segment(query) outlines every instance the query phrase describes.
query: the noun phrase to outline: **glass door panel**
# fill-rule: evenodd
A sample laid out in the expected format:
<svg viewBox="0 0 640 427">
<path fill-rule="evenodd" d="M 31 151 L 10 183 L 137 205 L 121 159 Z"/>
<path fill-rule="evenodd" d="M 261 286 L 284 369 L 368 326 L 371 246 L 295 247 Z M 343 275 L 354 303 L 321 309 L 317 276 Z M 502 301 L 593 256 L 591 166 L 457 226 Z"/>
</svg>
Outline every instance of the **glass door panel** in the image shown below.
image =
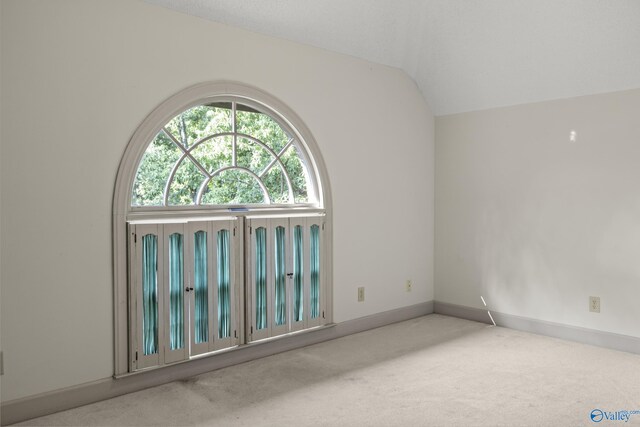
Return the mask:
<svg viewBox="0 0 640 427">
<path fill-rule="evenodd" d="M 158 311 L 158 236 L 153 234 L 146 234 L 142 236 L 142 322 L 143 328 L 142 341 L 143 355 L 157 354 L 159 350 L 158 347 L 159 342 L 158 335 L 159 326 Z"/>
<path fill-rule="evenodd" d="M 235 275 L 235 256 L 236 244 L 235 221 L 213 221 L 213 228 L 216 238 L 216 244 L 215 248 L 216 254 L 216 286 L 215 317 L 216 325 L 215 329 L 214 346 L 216 350 L 230 347 L 238 344 L 239 340 L 237 332 L 238 295 L 236 290 Z"/>
<path fill-rule="evenodd" d="M 268 325 L 267 320 L 267 307 L 268 303 L 267 292 L 267 229 L 261 226 L 255 229 L 255 244 L 254 248 L 255 270 L 255 278 L 254 282 L 255 290 L 255 330 L 261 330 L 266 329 Z"/>
<path fill-rule="evenodd" d="M 308 316 L 308 308 L 306 303 L 309 297 L 308 285 L 309 281 L 306 272 L 307 266 L 305 261 L 308 257 L 304 254 L 308 252 L 307 243 L 307 237 L 305 231 L 305 218 L 293 218 L 289 220 L 290 224 L 291 240 L 291 251 L 292 303 L 291 331 L 301 330 L 306 327 L 306 319 Z"/>
<path fill-rule="evenodd" d="M 133 264 L 137 266 L 132 279 L 131 300 L 136 302 L 131 307 L 130 320 L 136 333 L 131 336 L 131 349 L 130 360 L 133 369 L 139 369 L 164 363 L 162 351 L 163 333 L 163 294 L 162 290 L 163 276 L 163 267 L 162 256 L 164 247 L 162 236 L 162 225 L 152 224 L 154 225 L 130 225 L 130 252 Z"/>
<path fill-rule="evenodd" d="M 194 235 L 194 273 L 193 277 L 194 289 L 194 309 L 195 317 L 194 324 L 195 344 L 207 343 L 209 332 L 208 323 L 209 319 L 208 314 L 209 309 L 208 302 L 208 291 L 209 287 L 208 280 L 208 267 L 207 246 L 208 232 L 199 229 Z"/>
<path fill-rule="evenodd" d="M 289 320 L 290 312 L 289 308 L 290 294 L 290 278 L 287 259 L 288 225 L 288 220 L 284 219 L 270 219 L 273 253 L 272 262 L 272 281 L 271 288 L 273 293 L 272 306 L 272 336 L 289 332 Z"/>
<path fill-rule="evenodd" d="M 185 312 L 189 309 L 185 297 L 186 290 L 185 281 L 184 256 L 184 224 L 165 224 L 164 231 L 166 252 L 165 261 L 165 293 L 169 296 L 165 300 L 165 311 L 168 315 L 165 326 L 167 341 L 164 346 L 165 350 L 165 363 L 170 363 L 186 359 L 188 355 L 185 334 L 187 327 Z"/>
<path fill-rule="evenodd" d="M 321 242 L 322 226 L 318 218 L 308 218 L 306 222 L 309 233 L 309 277 L 310 287 L 309 310 L 309 316 L 308 327 L 317 326 L 323 323 L 322 297 L 321 256 Z"/>
<path fill-rule="evenodd" d="M 247 258 L 248 270 L 246 294 L 249 302 L 248 306 L 246 335 L 249 342 L 271 337 L 272 315 L 272 293 L 271 285 L 273 281 L 271 277 L 272 268 L 271 263 L 272 254 L 271 247 L 272 239 L 267 219 L 249 219 L 246 224 L 246 233 L 248 245 Z"/>
<path fill-rule="evenodd" d="M 191 325 L 191 355 L 201 354 L 210 351 L 212 320 L 210 313 L 212 256 L 209 246 L 211 233 L 210 224 L 205 222 L 196 222 L 188 225 L 190 241 L 189 246 L 189 264 L 191 271 L 189 284 L 187 288 L 190 302 L 189 306 Z"/>
<path fill-rule="evenodd" d="M 218 304 L 217 308 L 218 312 L 218 339 L 230 338 L 231 334 L 231 310 L 230 279 L 230 242 L 228 229 L 222 229 L 217 232 L 217 276 L 218 298 Z"/>
</svg>

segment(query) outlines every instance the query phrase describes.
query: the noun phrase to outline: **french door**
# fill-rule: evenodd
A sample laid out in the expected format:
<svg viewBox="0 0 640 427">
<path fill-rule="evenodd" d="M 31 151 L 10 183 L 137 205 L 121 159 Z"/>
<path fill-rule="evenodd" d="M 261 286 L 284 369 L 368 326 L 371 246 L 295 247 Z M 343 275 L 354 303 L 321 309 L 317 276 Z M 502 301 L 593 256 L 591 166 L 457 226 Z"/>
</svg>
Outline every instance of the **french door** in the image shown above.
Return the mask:
<svg viewBox="0 0 640 427">
<path fill-rule="evenodd" d="M 247 222 L 248 238 L 246 257 L 247 272 L 246 289 L 249 311 L 246 315 L 248 327 L 247 336 L 250 342 L 322 325 L 324 323 L 325 301 L 323 286 L 322 268 L 323 228 L 322 217 L 250 219 Z"/>
<path fill-rule="evenodd" d="M 209 221 L 188 223 L 189 250 L 188 255 L 188 263 L 192 267 L 189 279 L 189 299 L 191 303 L 189 312 L 190 338 L 190 355 L 193 356 L 237 345 L 239 343 L 238 336 L 237 315 L 239 306 L 238 302 L 239 296 L 236 288 L 236 257 L 234 251 L 236 245 L 233 244 L 236 228 L 231 221 Z"/>
<path fill-rule="evenodd" d="M 131 326 L 130 341 L 132 370 L 178 362 L 200 354 L 235 346 L 239 343 L 238 330 L 239 295 L 236 262 L 241 240 L 238 235 L 237 221 L 225 220 L 221 221 L 191 222 L 180 224 L 142 224 L 130 225 L 131 287 L 131 309 L 130 322 Z"/>
<path fill-rule="evenodd" d="M 323 216 L 287 218 L 244 218 L 164 224 L 129 224 L 130 288 L 130 362 L 132 371 L 187 360 L 192 357 L 325 324 L 325 299 L 323 269 Z"/>
</svg>

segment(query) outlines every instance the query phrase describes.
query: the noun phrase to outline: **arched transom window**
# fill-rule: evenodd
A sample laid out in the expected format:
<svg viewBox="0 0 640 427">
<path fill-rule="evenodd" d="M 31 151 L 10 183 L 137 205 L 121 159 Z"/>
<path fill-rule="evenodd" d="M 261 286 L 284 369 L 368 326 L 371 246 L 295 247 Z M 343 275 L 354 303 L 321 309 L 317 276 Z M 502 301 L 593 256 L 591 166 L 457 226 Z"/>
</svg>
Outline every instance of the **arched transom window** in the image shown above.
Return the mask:
<svg viewBox="0 0 640 427">
<path fill-rule="evenodd" d="M 131 207 L 158 206 L 281 205 L 317 205 L 317 193 L 314 181 L 309 172 L 307 153 L 292 129 L 279 119 L 275 112 L 246 100 L 236 100 L 228 97 L 190 108 L 174 117 L 161 128 L 147 147 L 138 167 L 132 191 Z"/>
</svg>

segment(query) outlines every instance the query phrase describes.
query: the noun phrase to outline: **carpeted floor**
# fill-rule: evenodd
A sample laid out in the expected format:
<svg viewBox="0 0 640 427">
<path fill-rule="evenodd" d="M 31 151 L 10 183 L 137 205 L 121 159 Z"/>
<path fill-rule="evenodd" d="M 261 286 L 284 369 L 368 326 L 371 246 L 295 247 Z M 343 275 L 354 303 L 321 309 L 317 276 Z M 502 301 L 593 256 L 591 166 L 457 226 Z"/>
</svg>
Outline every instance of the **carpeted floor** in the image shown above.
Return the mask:
<svg viewBox="0 0 640 427">
<path fill-rule="evenodd" d="M 181 381 L 25 422 L 18 425 L 43 426 L 167 426 L 190 425 L 213 426 L 450 426 L 568 426 L 591 425 L 640 425 L 640 355 L 619 352 L 439 315 L 423 317 L 235 366 Z M 615 412 L 624 419 L 625 413 L 620 411 L 639 411 L 626 422 L 606 419 Z M 604 412 L 594 414 L 599 423 L 592 421 L 590 415 L 596 409 Z"/>
</svg>

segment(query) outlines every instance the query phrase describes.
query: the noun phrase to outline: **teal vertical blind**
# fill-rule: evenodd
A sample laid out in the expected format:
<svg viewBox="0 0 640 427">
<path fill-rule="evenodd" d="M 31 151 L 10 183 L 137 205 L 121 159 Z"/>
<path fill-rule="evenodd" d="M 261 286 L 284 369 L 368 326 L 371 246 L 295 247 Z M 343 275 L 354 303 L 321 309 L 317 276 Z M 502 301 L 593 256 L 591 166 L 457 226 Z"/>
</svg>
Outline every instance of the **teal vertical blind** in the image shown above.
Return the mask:
<svg viewBox="0 0 640 427">
<path fill-rule="evenodd" d="M 310 316 L 314 319 L 320 316 L 320 231 L 319 225 L 313 224 L 310 228 L 310 289 Z"/>
<path fill-rule="evenodd" d="M 286 284 L 285 279 L 286 275 L 285 248 L 285 228 L 279 225 L 275 230 L 275 241 L 274 263 L 275 285 L 275 295 L 274 299 L 275 313 L 275 325 L 281 325 L 286 324 Z"/>
<path fill-rule="evenodd" d="M 293 297 L 294 301 L 293 314 L 294 321 L 298 322 L 303 320 L 304 308 L 304 291 L 303 287 L 304 269 L 304 256 L 303 227 L 299 225 L 295 225 L 293 232 L 293 278 L 294 282 L 293 287 Z"/>
<path fill-rule="evenodd" d="M 256 231 L 255 260 L 255 291 L 256 329 L 260 330 L 267 327 L 267 256 L 266 258 L 267 245 L 266 241 L 267 233 L 266 228 L 260 226 Z"/>
<path fill-rule="evenodd" d="M 142 237 L 142 279 L 143 321 L 143 351 L 144 355 L 148 355 L 158 353 L 158 301 L 157 278 L 158 253 L 157 240 L 157 235 L 149 234 Z"/>
<path fill-rule="evenodd" d="M 209 321 L 208 312 L 208 269 L 207 246 L 207 232 L 201 230 L 194 233 L 194 328 L 195 342 L 198 344 L 208 342 L 208 335 L 209 331 L 208 326 Z"/>
<path fill-rule="evenodd" d="M 184 348 L 184 294 L 183 290 L 184 282 L 184 272 L 183 235 L 178 233 L 174 233 L 169 236 L 169 283 L 170 305 L 170 317 L 169 321 L 170 325 L 170 348 L 173 350 Z"/>
<path fill-rule="evenodd" d="M 218 338 L 224 338 L 230 337 L 231 314 L 230 293 L 230 253 L 229 230 L 224 229 L 217 232 L 217 244 L 218 250 L 217 254 L 218 276 Z"/>
</svg>

